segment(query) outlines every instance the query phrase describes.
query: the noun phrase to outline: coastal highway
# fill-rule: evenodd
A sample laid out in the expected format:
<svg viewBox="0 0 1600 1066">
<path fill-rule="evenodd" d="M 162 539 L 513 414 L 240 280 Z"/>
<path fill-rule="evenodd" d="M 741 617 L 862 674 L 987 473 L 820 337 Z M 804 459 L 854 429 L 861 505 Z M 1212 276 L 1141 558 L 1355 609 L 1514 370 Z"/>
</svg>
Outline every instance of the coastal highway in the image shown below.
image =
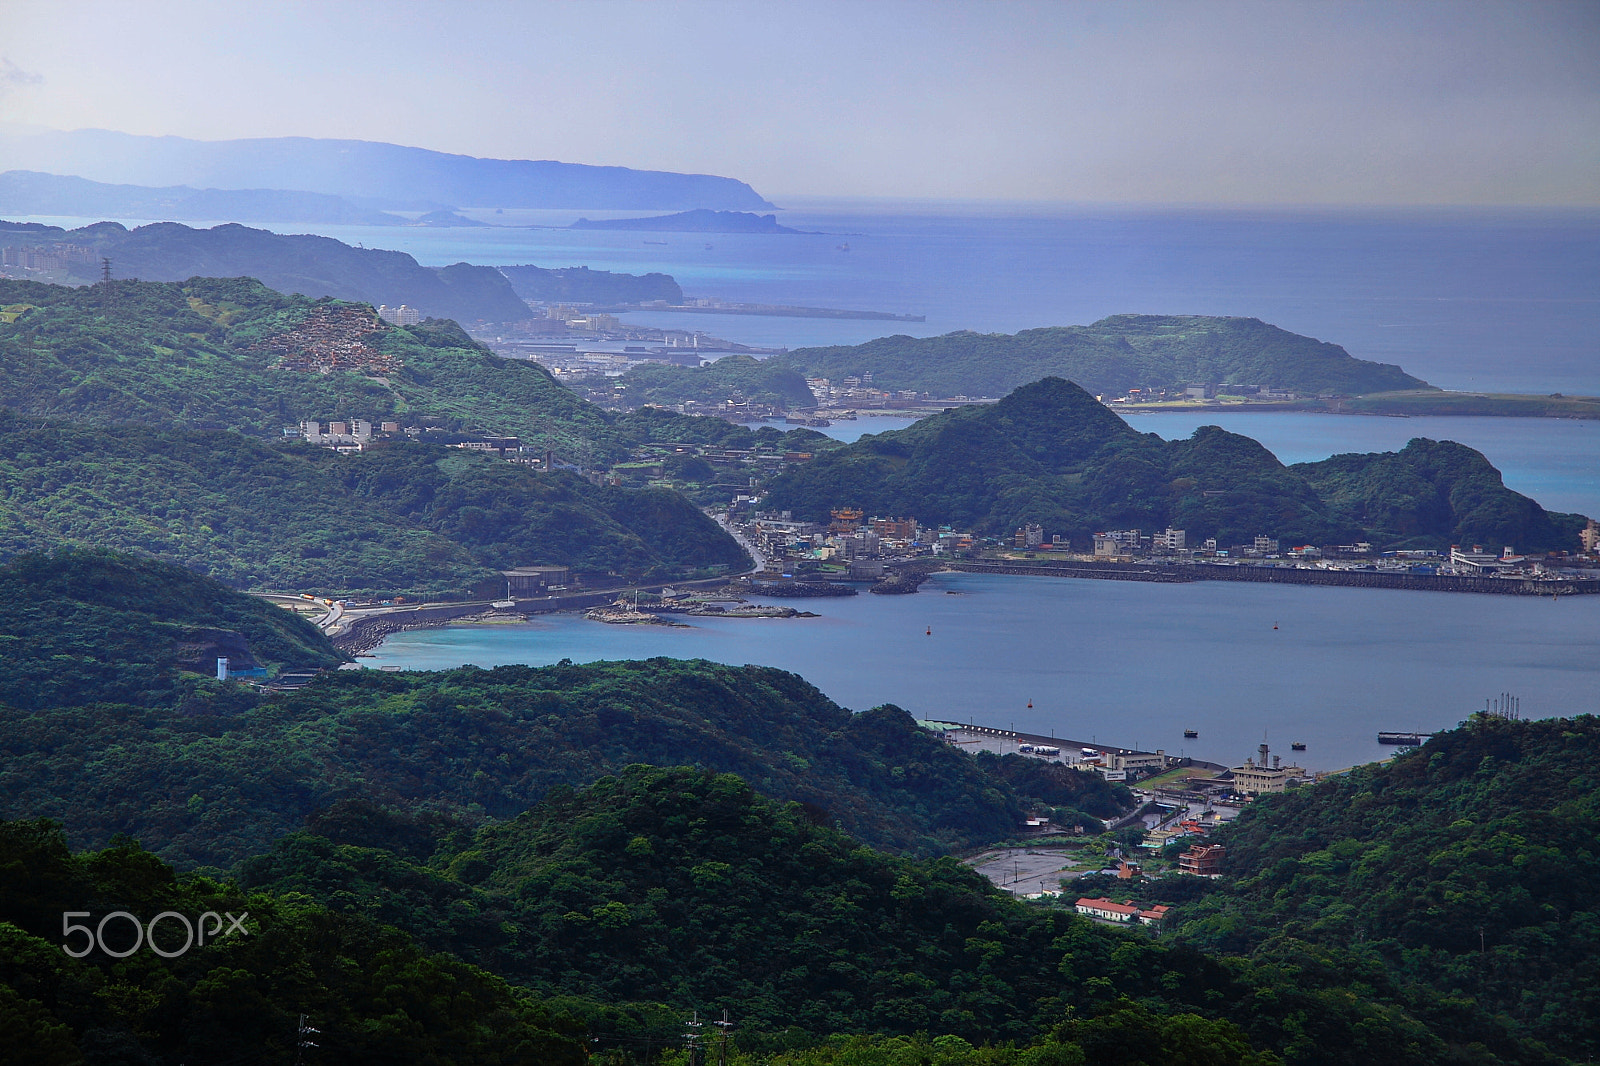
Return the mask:
<svg viewBox="0 0 1600 1066">
<path fill-rule="evenodd" d="M 756 565 L 751 569 L 744 572 L 748 574 L 764 572 L 768 565 L 768 560 L 756 547 L 735 528 L 726 515 L 713 513 L 712 518 L 749 553 Z"/>
</svg>

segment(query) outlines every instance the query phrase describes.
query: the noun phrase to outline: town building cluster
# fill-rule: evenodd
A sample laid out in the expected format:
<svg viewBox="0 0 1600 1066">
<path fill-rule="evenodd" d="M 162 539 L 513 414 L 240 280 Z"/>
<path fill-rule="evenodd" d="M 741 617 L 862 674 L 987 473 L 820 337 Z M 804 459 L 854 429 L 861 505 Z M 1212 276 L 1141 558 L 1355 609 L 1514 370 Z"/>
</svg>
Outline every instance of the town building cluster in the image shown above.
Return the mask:
<svg viewBox="0 0 1600 1066">
<path fill-rule="evenodd" d="M 25 270 L 32 272 L 53 273 L 67 271 L 74 265 L 93 264 L 96 260 L 96 253 L 92 247 L 67 243 L 30 246 L 7 246 L 0 249 L 0 267 Z"/>
<path fill-rule="evenodd" d="M 1178 388 L 1158 387 L 1131 387 L 1119 394 L 1103 394 L 1097 397 L 1104 405 L 1111 406 L 1178 401 L 1220 402 L 1224 396 L 1243 401 L 1292 401 L 1300 398 L 1300 394 L 1284 388 L 1267 385 L 1219 383 L 1199 383 Z"/>
<path fill-rule="evenodd" d="M 399 356 L 379 351 L 367 341 L 387 328 L 372 312 L 361 307 L 345 305 L 336 307 L 320 306 L 315 308 L 295 327 L 257 342 L 252 348 L 278 356 L 273 368 L 327 374 L 339 369 L 375 375 L 394 373 L 404 366 Z"/>
<path fill-rule="evenodd" d="M 403 303 L 393 309 L 386 304 L 380 305 L 377 309 L 377 314 L 380 319 L 393 325 L 404 326 L 417 325 L 421 320 L 421 315 L 418 310 Z"/>
</svg>

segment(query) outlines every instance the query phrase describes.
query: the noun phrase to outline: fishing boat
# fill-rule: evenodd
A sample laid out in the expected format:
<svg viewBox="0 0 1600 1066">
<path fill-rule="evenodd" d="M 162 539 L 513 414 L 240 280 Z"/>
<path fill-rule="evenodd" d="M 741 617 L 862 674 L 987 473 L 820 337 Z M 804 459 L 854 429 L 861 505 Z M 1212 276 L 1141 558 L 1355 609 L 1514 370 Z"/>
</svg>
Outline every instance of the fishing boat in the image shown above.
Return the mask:
<svg viewBox="0 0 1600 1066">
<path fill-rule="evenodd" d="M 1307 745 L 1303 742 L 1292 742 L 1290 746 L 1292 751 L 1304 751 L 1307 749 Z"/>
<path fill-rule="evenodd" d="M 1198 737 L 1198 731 L 1194 729 L 1184 729 L 1183 734 L 1186 739 L 1193 739 Z"/>
</svg>

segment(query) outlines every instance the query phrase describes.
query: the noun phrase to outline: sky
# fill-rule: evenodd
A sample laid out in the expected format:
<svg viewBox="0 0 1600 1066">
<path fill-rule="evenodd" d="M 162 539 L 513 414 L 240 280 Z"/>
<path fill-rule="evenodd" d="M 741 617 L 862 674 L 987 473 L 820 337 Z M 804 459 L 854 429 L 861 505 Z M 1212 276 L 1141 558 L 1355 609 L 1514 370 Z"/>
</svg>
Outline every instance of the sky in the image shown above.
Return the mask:
<svg viewBox="0 0 1600 1066">
<path fill-rule="evenodd" d="M 387 141 L 477 156 L 546 159 L 736 176 L 766 195 L 1187 204 L 1600 204 L 1600 0 L 1585 2 L 966 2 L 624 2 L 620 0 L 294 3 L 233 0 L 0 0 L 0 122 L 66 129 L 90 127 L 208 139 L 294 135 Z"/>
</svg>

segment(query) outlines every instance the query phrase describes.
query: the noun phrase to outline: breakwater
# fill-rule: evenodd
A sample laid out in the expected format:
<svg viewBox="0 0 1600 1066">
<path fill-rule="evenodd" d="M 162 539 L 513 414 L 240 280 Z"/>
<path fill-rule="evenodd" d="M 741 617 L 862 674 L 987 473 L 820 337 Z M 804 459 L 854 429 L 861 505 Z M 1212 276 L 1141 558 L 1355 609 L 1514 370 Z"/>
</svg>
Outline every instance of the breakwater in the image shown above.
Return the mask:
<svg viewBox="0 0 1600 1066">
<path fill-rule="evenodd" d="M 1560 596 L 1600 593 L 1600 579 L 1556 580 L 1529 578 L 1475 577 L 1384 572 L 1260 566 L 1231 566 L 1207 564 L 1147 565 L 1124 563 L 1056 562 L 1042 561 L 1035 563 L 963 561 L 946 564 L 946 569 L 965 572 L 1177 583 L 1200 581 L 1233 581 L 1530 596 Z"/>
</svg>

